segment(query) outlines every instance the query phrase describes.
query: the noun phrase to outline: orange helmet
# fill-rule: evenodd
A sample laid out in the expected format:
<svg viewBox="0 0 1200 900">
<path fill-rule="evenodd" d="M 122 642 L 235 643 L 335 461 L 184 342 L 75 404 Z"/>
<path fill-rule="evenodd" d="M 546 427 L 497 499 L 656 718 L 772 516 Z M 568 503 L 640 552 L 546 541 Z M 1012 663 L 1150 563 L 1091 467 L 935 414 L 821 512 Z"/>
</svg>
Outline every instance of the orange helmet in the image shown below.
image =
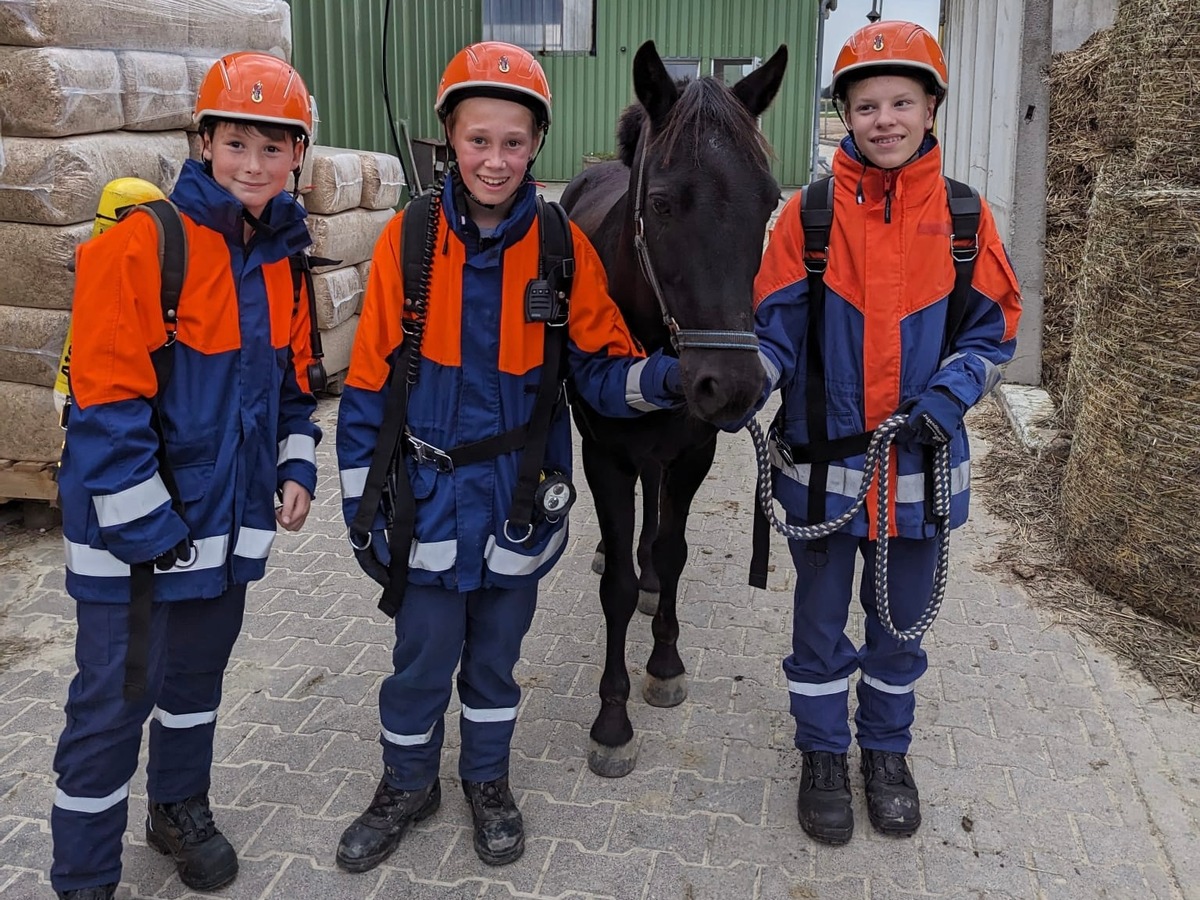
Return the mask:
<svg viewBox="0 0 1200 900">
<path fill-rule="evenodd" d="M 301 77 L 288 63 L 268 54 L 256 52 L 237 52 L 222 57 L 209 70 L 199 88 L 193 119 L 197 124 L 207 117 L 277 124 L 301 129 L 307 143 L 312 141 L 314 124 L 313 102 Z"/>
<path fill-rule="evenodd" d="M 835 98 L 844 96 L 848 75 L 854 73 L 871 74 L 863 70 L 872 68 L 911 69 L 925 81 L 932 81 L 933 92 L 940 104 L 948 88 L 948 70 L 942 51 L 935 38 L 929 31 L 917 24 L 898 20 L 886 20 L 867 25 L 852 34 L 839 53 L 833 69 L 831 93 Z"/>
<path fill-rule="evenodd" d="M 493 96 L 521 103 L 532 110 L 539 128 L 549 129 L 552 98 L 545 72 L 535 58 L 525 49 L 508 43 L 489 41 L 469 45 L 455 55 L 446 67 L 438 87 L 435 110 L 443 121 L 457 102 L 471 96 Z"/>
</svg>

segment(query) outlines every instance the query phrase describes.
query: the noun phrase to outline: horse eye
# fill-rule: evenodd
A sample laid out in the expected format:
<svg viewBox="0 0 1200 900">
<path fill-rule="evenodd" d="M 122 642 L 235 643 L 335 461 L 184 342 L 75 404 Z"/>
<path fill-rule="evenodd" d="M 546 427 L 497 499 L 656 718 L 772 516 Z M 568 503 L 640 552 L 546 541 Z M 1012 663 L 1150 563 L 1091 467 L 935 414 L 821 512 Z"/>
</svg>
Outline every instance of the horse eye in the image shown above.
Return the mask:
<svg viewBox="0 0 1200 900">
<path fill-rule="evenodd" d="M 660 216 L 669 216 L 671 211 L 669 203 L 664 199 L 660 197 L 655 197 L 651 199 L 650 204 L 653 211 Z"/>
</svg>

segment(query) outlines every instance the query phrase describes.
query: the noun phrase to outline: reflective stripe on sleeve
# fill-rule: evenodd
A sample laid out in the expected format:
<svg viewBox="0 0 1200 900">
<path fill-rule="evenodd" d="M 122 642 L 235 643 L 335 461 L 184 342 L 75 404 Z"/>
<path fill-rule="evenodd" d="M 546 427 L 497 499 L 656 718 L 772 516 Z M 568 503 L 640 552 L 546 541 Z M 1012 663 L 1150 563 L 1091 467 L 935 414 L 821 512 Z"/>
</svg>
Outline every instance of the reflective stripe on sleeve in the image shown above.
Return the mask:
<svg viewBox="0 0 1200 900">
<path fill-rule="evenodd" d="M 365 489 L 365 484 L 369 471 L 369 467 L 341 469 L 339 474 L 342 496 L 347 499 L 361 498 Z"/>
<path fill-rule="evenodd" d="M 315 440 L 311 435 L 293 434 L 279 442 L 278 465 L 282 465 L 289 461 L 305 461 L 311 463 L 315 466 L 316 462 L 315 455 Z"/>
<path fill-rule="evenodd" d="M 159 474 L 156 472 L 152 477 L 136 485 L 113 494 L 93 496 L 93 501 L 99 525 L 103 528 L 126 524 L 146 516 L 165 503 L 169 503 L 171 498 Z"/>
</svg>

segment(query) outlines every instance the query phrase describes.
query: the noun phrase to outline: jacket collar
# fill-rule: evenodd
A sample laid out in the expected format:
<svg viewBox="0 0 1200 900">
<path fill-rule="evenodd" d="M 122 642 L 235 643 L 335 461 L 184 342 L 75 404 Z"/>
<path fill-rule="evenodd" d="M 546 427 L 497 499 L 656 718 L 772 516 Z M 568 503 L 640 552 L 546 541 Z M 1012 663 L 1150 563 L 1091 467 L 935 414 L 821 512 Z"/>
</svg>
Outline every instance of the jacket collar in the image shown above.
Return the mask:
<svg viewBox="0 0 1200 900">
<path fill-rule="evenodd" d="M 876 167 L 861 155 L 851 136 L 846 135 L 833 156 L 833 171 L 838 189 L 848 191 L 850 196 L 858 194 L 860 183 L 863 197 L 870 203 L 881 201 L 887 188 L 891 190 L 893 201 L 908 205 L 919 205 L 942 181 L 942 161 L 939 144 L 933 134 L 927 134 L 915 157 L 898 169 L 884 170 Z"/>
<path fill-rule="evenodd" d="M 186 160 L 170 198 L 181 211 L 198 224 L 222 234 L 227 241 L 237 246 L 243 246 L 244 207 L 236 198 L 209 175 L 202 164 L 194 160 Z M 308 214 L 287 192 L 281 192 L 268 203 L 255 236 L 254 245 L 264 261 L 271 262 L 300 252 L 312 243 L 304 220 Z"/>
<path fill-rule="evenodd" d="M 527 172 L 524 182 L 517 190 L 516 199 L 506 218 L 497 227 L 490 240 L 505 247 L 515 244 L 525 235 L 533 221 L 536 210 L 536 198 L 537 184 Z M 452 229 L 468 247 L 477 247 L 480 239 L 478 227 L 465 213 L 466 201 L 462 191 L 458 189 L 458 180 L 451 175 L 445 179 L 442 196 L 442 204 Z"/>
</svg>

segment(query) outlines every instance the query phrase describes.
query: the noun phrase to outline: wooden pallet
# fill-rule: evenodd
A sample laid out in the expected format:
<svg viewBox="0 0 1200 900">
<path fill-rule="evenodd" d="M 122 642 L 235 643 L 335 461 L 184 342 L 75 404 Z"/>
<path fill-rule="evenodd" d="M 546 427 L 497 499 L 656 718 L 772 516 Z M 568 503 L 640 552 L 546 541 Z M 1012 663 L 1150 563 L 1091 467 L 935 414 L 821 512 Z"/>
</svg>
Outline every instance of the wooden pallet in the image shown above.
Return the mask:
<svg viewBox="0 0 1200 900">
<path fill-rule="evenodd" d="M 54 462 L 20 461 L 0 459 L 0 502 L 14 499 L 48 501 L 53 506 L 57 506 L 58 488 L 56 477 L 58 464 Z"/>
</svg>

